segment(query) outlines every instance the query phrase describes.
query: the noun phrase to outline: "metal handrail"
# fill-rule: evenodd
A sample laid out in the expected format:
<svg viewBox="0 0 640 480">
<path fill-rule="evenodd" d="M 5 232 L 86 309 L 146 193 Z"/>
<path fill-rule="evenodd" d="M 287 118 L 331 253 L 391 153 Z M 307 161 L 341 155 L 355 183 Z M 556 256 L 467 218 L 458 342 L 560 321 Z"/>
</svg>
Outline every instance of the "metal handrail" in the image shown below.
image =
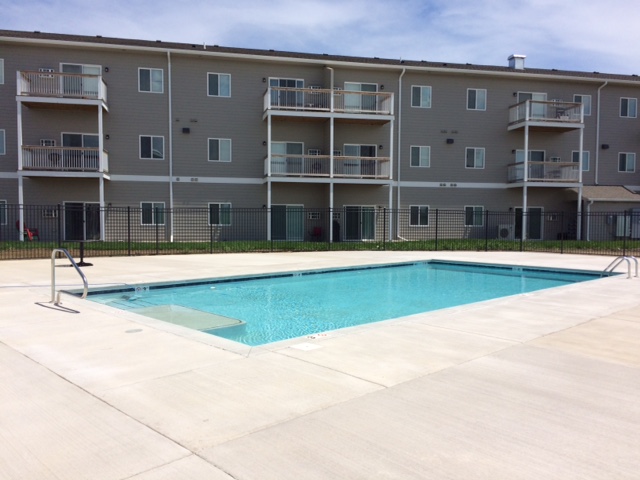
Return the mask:
<svg viewBox="0 0 640 480">
<path fill-rule="evenodd" d="M 632 278 L 631 271 L 631 260 L 635 261 L 635 277 L 638 277 L 638 273 L 639 263 L 637 259 L 633 256 L 618 256 L 603 270 L 603 274 L 606 273 L 612 273 L 623 261 L 627 261 L 628 277 L 626 278 Z"/>
<path fill-rule="evenodd" d="M 63 248 L 57 248 L 52 250 L 51 261 L 51 303 L 58 305 L 61 303 L 60 298 L 62 291 L 58 291 L 56 296 L 55 284 L 56 280 L 55 268 L 56 254 L 59 252 L 64 254 L 81 277 L 84 285 L 82 299 L 86 299 L 88 292 L 88 282 L 86 277 L 67 250 Z"/>
</svg>

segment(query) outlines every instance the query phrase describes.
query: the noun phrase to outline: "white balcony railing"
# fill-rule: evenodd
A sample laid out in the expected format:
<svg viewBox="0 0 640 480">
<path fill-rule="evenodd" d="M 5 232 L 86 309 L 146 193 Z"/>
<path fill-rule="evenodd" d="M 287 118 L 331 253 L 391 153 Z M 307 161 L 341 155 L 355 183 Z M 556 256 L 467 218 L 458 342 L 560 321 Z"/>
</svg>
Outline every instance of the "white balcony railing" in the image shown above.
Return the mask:
<svg viewBox="0 0 640 480">
<path fill-rule="evenodd" d="M 331 167 L 331 156 L 305 155 L 272 155 L 271 162 L 265 158 L 265 175 L 278 176 L 317 177 L 330 177 Z M 344 178 L 359 178 L 390 179 L 390 157 L 357 157 L 335 156 L 334 161 L 333 176 Z"/>
<path fill-rule="evenodd" d="M 508 166 L 508 182 L 512 183 L 524 181 L 525 168 L 527 168 L 527 181 L 544 182 L 579 182 L 579 171 L 580 165 L 575 162 L 528 162 L 524 163 L 516 163 Z"/>
<path fill-rule="evenodd" d="M 76 74 L 52 72 L 17 71 L 17 96 L 24 96 L 49 97 L 84 99 L 101 100 L 106 103 L 107 99 L 107 86 L 100 75 Z"/>
<path fill-rule="evenodd" d="M 108 153 L 105 151 L 100 152 L 98 148 L 54 147 L 22 146 L 22 169 L 26 170 L 88 172 L 108 172 Z"/>
<path fill-rule="evenodd" d="M 510 107 L 509 112 L 509 124 L 511 125 L 527 121 L 557 123 L 583 123 L 583 113 L 582 104 L 578 103 L 557 101 L 545 101 L 527 100 Z"/>
<path fill-rule="evenodd" d="M 264 110 L 268 110 L 347 113 L 385 115 L 393 115 L 393 93 L 371 92 L 359 92 L 339 90 L 323 89 L 299 88 L 270 87 L 264 95 Z"/>
</svg>

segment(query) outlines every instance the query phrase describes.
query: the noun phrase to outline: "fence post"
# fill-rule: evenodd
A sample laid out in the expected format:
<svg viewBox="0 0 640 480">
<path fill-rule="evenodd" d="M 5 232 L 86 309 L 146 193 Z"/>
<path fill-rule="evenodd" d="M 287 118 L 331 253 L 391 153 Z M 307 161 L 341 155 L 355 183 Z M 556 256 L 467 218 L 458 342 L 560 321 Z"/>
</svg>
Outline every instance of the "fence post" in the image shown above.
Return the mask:
<svg viewBox="0 0 640 480">
<path fill-rule="evenodd" d="M 626 241 L 628 229 L 629 228 L 628 221 L 629 216 L 628 216 L 625 211 L 623 216 L 624 218 L 623 243 L 623 256 L 627 256 L 626 249 Z"/>
<path fill-rule="evenodd" d="M 57 225 L 58 223 L 57 232 L 58 248 L 62 248 L 62 213 L 61 204 L 58 204 L 57 207 Z"/>
<path fill-rule="evenodd" d="M 439 211 L 440 210 L 436 209 L 435 214 L 435 251 L 438 251 L 438 236 L 439 230 L 438 232 L 439 224 L 438 225 L 439 218 Z"/>
<path fill-rule="evenodd" d="M 561 243 L 560 247 L 560 253 L 563 254 L 564 252 L 564 244 L 565 230 L 564 211 L 562 211 L 561 214 L 561 220 L 560 239 Z M 568 231 L 567 234 L 568 236 Z"/>
<path fill-rule="evenodd" d="M 488 250 L 488 235 L 489 237 L 488 231 L 488 227 L 489 221 L 488 223 L 489 217 L 489 211 L 487 210 L 485 210 L 485 252 L 489 251 Z"/>
<path fill-rule="evenodd" d="M 130 212 L 131 207 L 127 205 L 127 234 L 128 252 L 128 256 L 132 255 L 131 249 L 132 251 L 131 236 L 131 210 Z"/>
<path fill-rule="evenodd" d="M 211 218 L 209 218 L 210 236 L 210 254 L 214 253 L 213 252 L 213 224 L 211 220 Z"/>
<path fill-rule="evenodd" d="M 387 211 L 385 206 L 383 209 L 383 250 L 386 250 L 386 243 L 387 227 L 386 229 L 387 221 Z"/>
</svg>

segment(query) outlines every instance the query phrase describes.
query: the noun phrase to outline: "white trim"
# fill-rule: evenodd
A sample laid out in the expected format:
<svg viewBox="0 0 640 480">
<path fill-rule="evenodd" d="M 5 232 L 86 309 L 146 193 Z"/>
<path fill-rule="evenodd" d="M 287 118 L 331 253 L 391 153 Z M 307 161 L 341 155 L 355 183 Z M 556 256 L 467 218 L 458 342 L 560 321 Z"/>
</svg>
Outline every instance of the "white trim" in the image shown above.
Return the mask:
<svg viewBox="0 0 640 480">
<path fill-rule="evenodd" d="M 5 154 L 6 156 L 6 130 L 4 129 L 0 129 L 0 155 L 4 156 Z"/>
<path fill-rule="evenodd" d="M 164 94 L 164 69 L 160 68 L 152 67 L 138 67 L 138 93 L 145 93 Z M 153 70 L 162 72 L 162 88 L 159 92 L 153 90 L 153 85 L 152 74 Z M 140 74 L 141 70 L 149 70 L 149 77 L 150 75 L 149 81 L 150 83 L 149 90 L 141 90 L 141 81 Z"/>
<path fill-rule="evenodd" d="M 231 78 L 232 78 L 231 74 L 227 73 L 211 72 L 207 72 L 207 96 L 217 98 L 230 98 L 232 95 L 231 91 L 232 85 Z M 220 92 L 220 76 L 227 76 L 229 79 L 229 95 L 212 95 L 209 93 L 210 89 L 210 75 L 218 75 L 218 92 Z"/>
<path fill-rule="evenodd" d="M 408 226 L 411 227 L 423 228 L 431 226 L 430 225 L 430 219 L 431 209 L 429 205 L 409 205 L 409 221 Z M 425 224 L 412 224 L 411 221 L 411 214 L 412 216 L 411 209 L 415 207 L 419 209 L 419 208 L 426 207 L 427 209 L 427 223 Z M 418 209 L 418 220 L 420 217 L 420 212 Z"/>
</svg>

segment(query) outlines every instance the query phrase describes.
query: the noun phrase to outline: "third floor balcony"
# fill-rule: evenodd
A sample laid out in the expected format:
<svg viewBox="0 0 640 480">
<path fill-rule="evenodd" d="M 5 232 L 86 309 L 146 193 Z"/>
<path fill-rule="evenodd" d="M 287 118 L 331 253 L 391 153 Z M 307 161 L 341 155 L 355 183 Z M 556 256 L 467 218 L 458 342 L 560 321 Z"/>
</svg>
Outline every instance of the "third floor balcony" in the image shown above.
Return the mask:
<svg viewBox="0 0 640 480">
<path fill-rule="evenodd" d="M 83 148 L 71 147 L 22 146 L 22 162 L 21 171 L 39 172 L 40 176 L 45 175 L 49 173 L 66 172 L 65 175 L 76 173 L 94 173 L 101 174 L 108 173 L 108 153 L 104 149 L 101 153 L 100 148 L 90 147 Z"/>
<path fill-rule="evenodd" d="M 524 128 L 526 126 L 533 130 L 544 131 L 566 131 L 578 129 L 584 127 L 583 107 L 582 103 L 566 102 L 559 100 L 546 101 L 536 100 L 526 100 L 510 107 L 509 110 L 509 119 L 508 130 L 515 130 Z"/>
<path fill-rule="evenodd" d="M 337 118 L 356 119 L 360 118 L 385 122 L 392 118 L 394 109 L 394 97 L 392 93 L 311 88 L 299 88 L 269 87 L 264 96 L 264 108 L 265 114 L 270 113 L 282 116 L 301 116 L 325 118 L 332 114 Z"/>
<path fill-rule="evenodd" d="M 65 73 L 46 71 L 18 71 L 17 76 L 17 94 L 25 104 L 45 104 L 49 103 L 81 105 L 102 105 L 106 110 L 107 98 L 107 86 L 101 75 L 73 73 Z"/>
</svg>

